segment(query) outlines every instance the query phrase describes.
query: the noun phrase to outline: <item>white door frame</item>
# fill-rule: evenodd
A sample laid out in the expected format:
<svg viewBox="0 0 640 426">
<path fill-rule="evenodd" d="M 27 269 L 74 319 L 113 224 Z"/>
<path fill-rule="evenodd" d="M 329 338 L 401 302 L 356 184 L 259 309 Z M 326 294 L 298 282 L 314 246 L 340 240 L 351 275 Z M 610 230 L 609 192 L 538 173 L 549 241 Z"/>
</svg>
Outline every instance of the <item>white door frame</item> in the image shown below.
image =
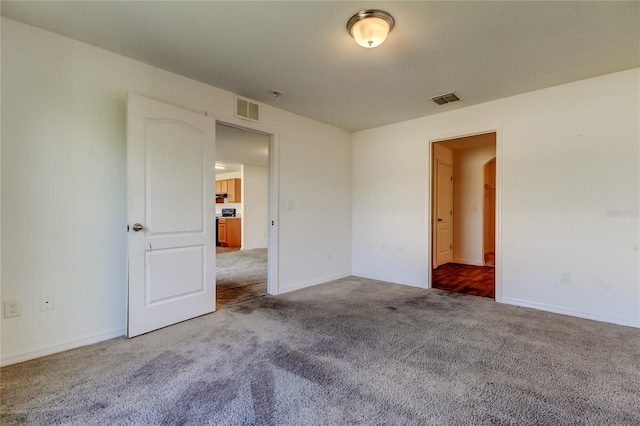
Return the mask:
<svg viewBox="0 0 640 426">
<path fill-rule="evenodd" d="M 502 230 L 501 226 L 502 192 L 502 123 L 498 123 L 471 129 L 453 131 L 443 134 L 439 134 L 428 138 L 427 147 L 427 163 L 425 180 L 426 184 L 425 192 L 426 196 L 426 208 L 425 223 L 427 247 L 427 255 L 425 272 L 426 278 L 426 288 L 432 288 L 433 244 L 433 231 L 432 227 L 433 215 L 433 199 L 432 195 L 433 165 L 433 143 L 440 142 L 447 140 L 489 133 L 496 133 L 496 212 L 495 265 L 495 302 L 502 302 L 502 249 L 501 240 Z"/>
<path fill-rule="evenodd" d="M 279 137 L 279 132 L 256 123 L 246 122 L 239 119 L 224 119 L 216 118 L 216 123 L 238 129 L 266 135 L 270 137 L 269 148 L 269 186 L 268 190 L 269 194 L 268 219 L 268 260 L 267 293 L 270 295 L 278 295 L 280 291 L 279 286 L 279 272 L 278 268 L 279 262 L 279 215 Z"/>
</svg>

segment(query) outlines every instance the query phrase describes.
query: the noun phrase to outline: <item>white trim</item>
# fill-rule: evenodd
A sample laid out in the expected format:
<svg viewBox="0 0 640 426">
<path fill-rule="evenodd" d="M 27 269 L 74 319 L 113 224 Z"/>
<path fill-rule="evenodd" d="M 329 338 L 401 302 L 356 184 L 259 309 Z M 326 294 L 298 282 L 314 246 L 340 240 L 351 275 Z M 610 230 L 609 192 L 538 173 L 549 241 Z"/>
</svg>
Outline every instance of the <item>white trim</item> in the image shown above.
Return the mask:
<svg viewBox="0 0 640 426">
<path fill-rule="evenodd" d="M 322 284 L 352 276 L 352 273 L 344 273 L 346 274 L 341 274 L 334 276 L 326 277 L 310 281 L 292 286 L 293 287 L 281 288 L 280 294 L 282 294 Z"/>
<path fill-rule="evenodd" d="M 454 258 L 451 263 L 468 265 L 477 266 L 484 266 L 483 262 L 475 260 L 464 259 L 460 259 Z"/>
<path fill-rule="evenodd" d="M 427 138 L 426 149 L 427 164 L 425 168 L 425 180 L 426 184 L 425 199 L 425 236 L 427 243 L 427 255 L 425 267 L 426 288 L 431 288 L 432 284 L 432 272 L 433 259 L 432 236 L 432 196 L 431 192 L 433 171 L 432 170 L 433 155 L 432 144 L 446 140 L 489 133 L 496 133 L 496 218 L 495 265 L 495 302 L 502 302 L 502 249 L 501 238 L 502 234 L 501 223 L 502 163 L 502 123 L 487 124 L 486 126 L 472 128 L 433 135 Z"/>
<path fill-rule="evenodd" d="M 511 305 L 523 307 L 575 317 L 597 321 L 632 327 L 636 328 L 640 328 L 640 322 L 633 323 L 635 322 L 590 313 L 582 311 L 565 308 L 553 305 L 549 305 L 540 303 L 526 301 L 518 299 L 503 297 L 501 303 Z"/>
<path fill-rule="evenodd" d="M 279 132 L 273 132 L 270 139 L 269 152 L 269 196 L 268 207 L 269 211 L 268 224 L 268 239 L 267 243 L 268 247 L 268 260 L 267 293 L 271 295 L 278 295 L 280 291 L 279 276 Z"/>
<path fill-rule="evenodd" d="M 0 360 L 0 366 L 4 367 L 5 366 L 34 359 L 80 347 L 100 342 L 118 337 L 125 336 L 125 328 L 121 328 L 111 331 L 63 343 L 24 352 L 3 357 Z"/>
<path fill-rule="evenodd" d="M 433 253 L 433 242 L 432 238 L 433 218 L 432 194 L 433 176 L 433 142 L 428 139 L 426 144 L 425 144 L 427 163 L 424 169 L 425 175 L 423 181 L 426 182 L 425 203 L 425 240 L 427 247 L 427 253 L 424 274 L 423 288 L 427 289 L 432 287 Z"/>
<path fill-rule="evenodd" d="M 495 270 L 495 302 L 502 302 L 503 297 L 502 280 L 502 192 L 503 187 L 502 180 L 503 156 L 503 133 L 502 122 L 494 127 L 496 127 L 496 203 L 495 219 L 496 223 L 495 235 L 496 233 L 495 242 L 494 264 Z"/>
</svg>

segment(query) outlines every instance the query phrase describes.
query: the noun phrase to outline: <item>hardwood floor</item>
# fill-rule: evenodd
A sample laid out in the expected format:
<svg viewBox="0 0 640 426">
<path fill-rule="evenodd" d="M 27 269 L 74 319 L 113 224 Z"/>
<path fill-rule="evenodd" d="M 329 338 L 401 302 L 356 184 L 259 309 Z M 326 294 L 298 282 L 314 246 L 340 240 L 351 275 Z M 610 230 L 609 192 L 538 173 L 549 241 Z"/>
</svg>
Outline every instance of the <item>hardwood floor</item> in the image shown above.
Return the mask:
<svg viewBox="0 0 640 426">
<path fill-rule="evenodd" d="M 443 290 L 491 298 L 495 298 L 495 268 L 486 266 L 478 266 L 449 263 L 441 266 L 433 270 L 432 281 L 432 287 Z"/>
</svg>

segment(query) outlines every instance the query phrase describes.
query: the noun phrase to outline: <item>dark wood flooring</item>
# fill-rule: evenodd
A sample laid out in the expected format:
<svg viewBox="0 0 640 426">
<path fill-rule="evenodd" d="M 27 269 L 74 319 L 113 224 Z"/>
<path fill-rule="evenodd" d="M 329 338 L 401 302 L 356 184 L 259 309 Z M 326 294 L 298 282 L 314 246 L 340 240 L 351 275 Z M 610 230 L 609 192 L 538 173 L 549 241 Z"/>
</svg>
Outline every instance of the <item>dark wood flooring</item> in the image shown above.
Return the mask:
<svg viewBox="0 0 640 426">
<path fill-rule="evenodd" d="M 478 266 L 450 263 L 441 266 L 433 270 L 432 281 L 432 287 L 443 290 L 491 298 L 495 298 L 495 268 L 486 266 Z"/>
</svg>

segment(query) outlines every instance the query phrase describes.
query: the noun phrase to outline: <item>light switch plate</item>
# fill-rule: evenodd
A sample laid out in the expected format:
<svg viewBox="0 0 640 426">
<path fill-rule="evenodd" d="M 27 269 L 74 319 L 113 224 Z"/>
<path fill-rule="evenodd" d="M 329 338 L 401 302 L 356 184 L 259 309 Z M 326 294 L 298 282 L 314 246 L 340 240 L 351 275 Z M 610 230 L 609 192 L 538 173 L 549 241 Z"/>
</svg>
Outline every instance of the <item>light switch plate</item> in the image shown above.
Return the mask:
<svg viewBox="0 0 640 426">
<path fill-rule="evenodd" d="M 52 294 L 45 294 L 40 296 L 40 310 L 43 311 L 50 310 L 54 309 L 54 295 Z"/>
</svg>

